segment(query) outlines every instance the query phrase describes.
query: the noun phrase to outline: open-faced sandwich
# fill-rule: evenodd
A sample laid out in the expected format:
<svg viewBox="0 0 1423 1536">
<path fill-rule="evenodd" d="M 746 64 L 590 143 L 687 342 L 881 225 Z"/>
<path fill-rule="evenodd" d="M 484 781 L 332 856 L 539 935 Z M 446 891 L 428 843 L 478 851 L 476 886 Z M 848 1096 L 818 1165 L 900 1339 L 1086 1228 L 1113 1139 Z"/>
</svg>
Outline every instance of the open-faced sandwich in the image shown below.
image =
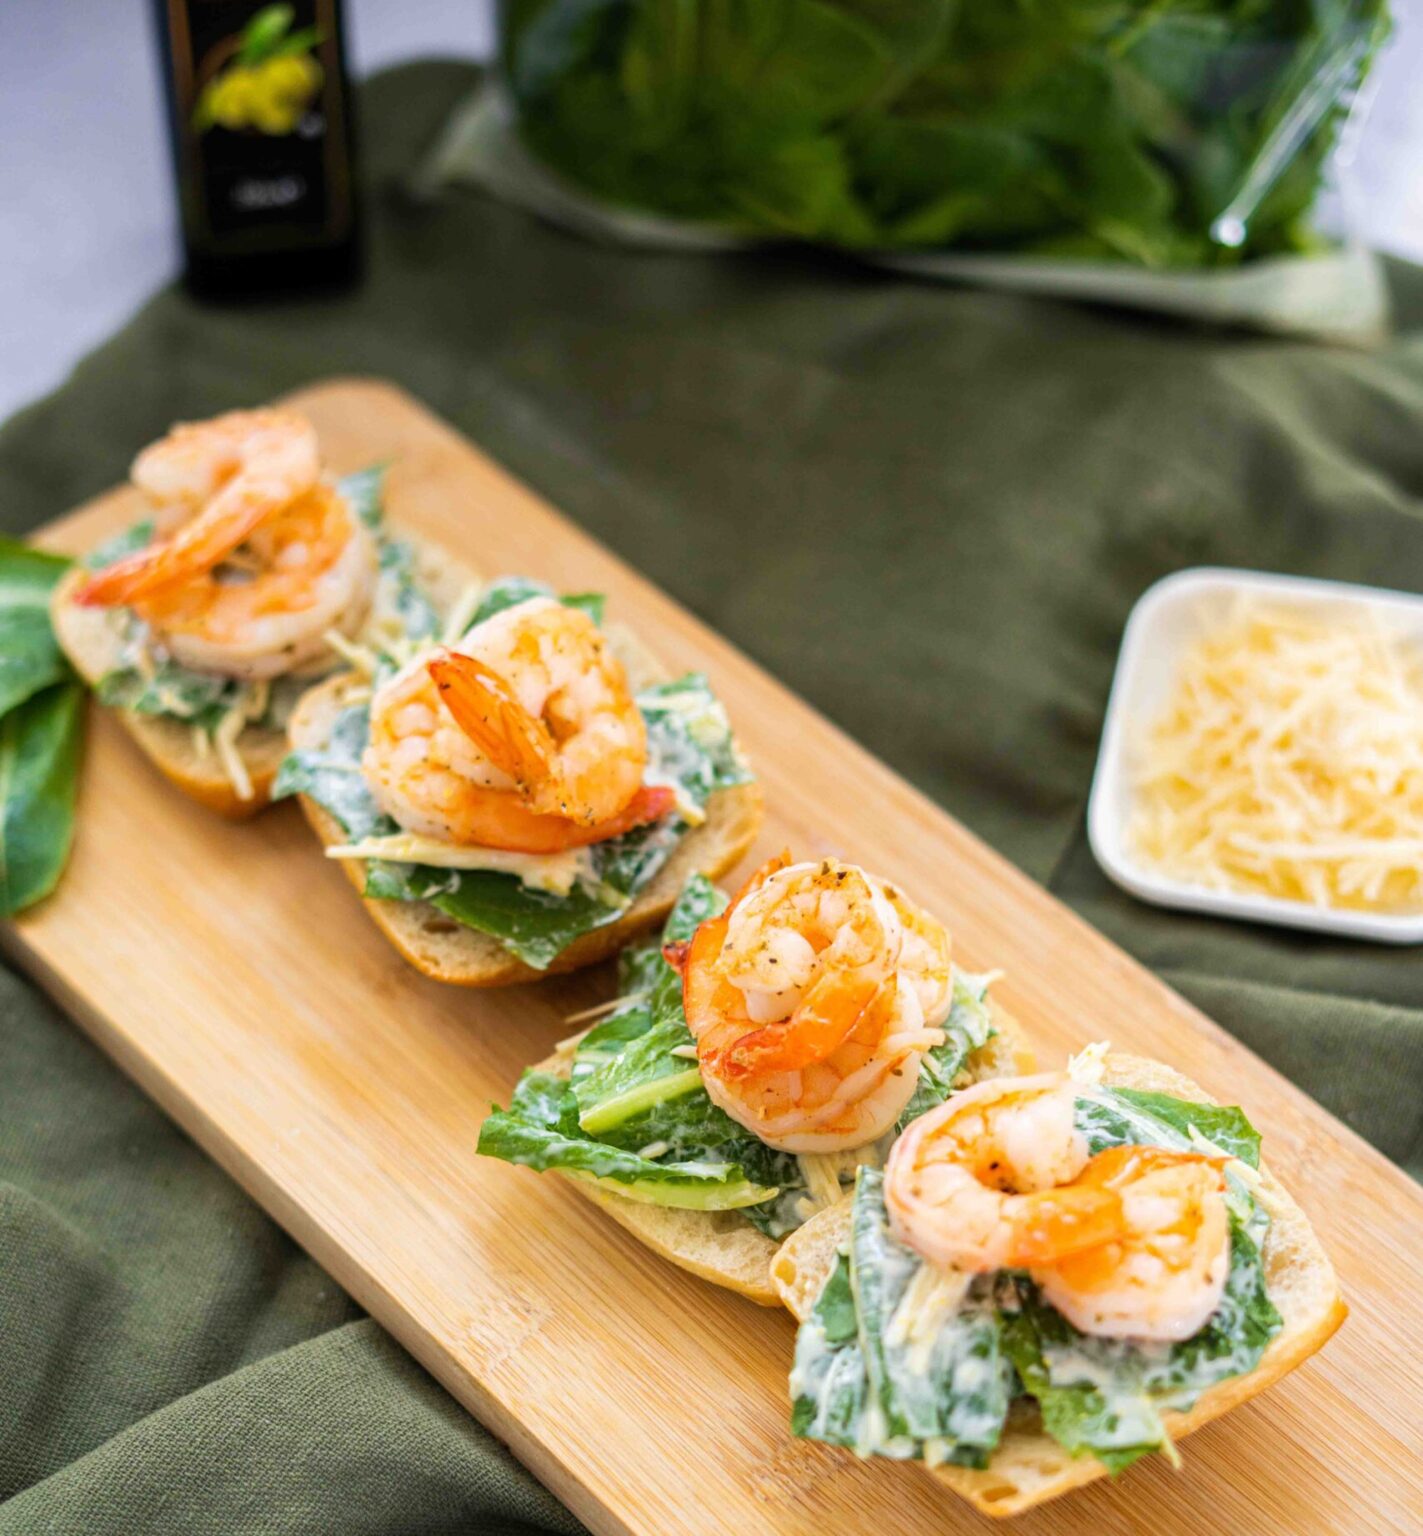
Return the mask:
<svg viewBox="0 0 1423 1536">
<path fill-rule="evenodd" d="M 410 624 L 413 551 L 381 534 L 380 471 L 334 480 L 323 472 L 315 431 L 304 418 L 287 410 L 254 410 L 178 427 L 136 458 L 130 474 L 152 514 L 89 556 L 57 585 L 50 605 L 54 631 L 69 659 L 162 771 L 187 794 L 226 816 L 244 817 L 264 808 L 286 746 L 286 722 L 300 694 L 341 662 L 334 646 L 379 622 Z"/>
<path fill-rule="evenodd" d="M 773 1263 L 774 1283 L 800 1322 L 791 1384 L 793 1433 L 871 1456 L 924 1461 L 950 1486 L 989 1515 L 1009 1516 L 1159 1450 L 1175 1460 L 1173 1441 L 1256 1394 L 1321 1347 L 1346 1314 L 1330 1263 L 1298 1206 L 1259 1162 L 1259 1138 L 1240 1109 L 1217 1106 L 1189 1081 L 1167 1067 L 1093 1046 L 1065 1072 L 983 1082 L 909 1124 L 881 1170 L 861 1169 L 853 1194 L 791 1236 Z"/>
<path fill-rule="evenodd" d="M 381 929 L 412 964 L 435 979 L 472 986 L 505 985 L 593 963 L 664 920 L 685 880 L 695 872 L 718 876 L 745 855 L 761 822 L 761 794 L 733 736 L 725 711 L 699 673 L 667 680 L 632 637 L 603 627 L 603 598 L 588 593 L 558 598 L 547 587 L 519 576 L 470 583 L 437 640 L 425 632 L 346 651 L 354 668 L 307 693 L 289 721 L 290 749 L 275 792 L 296 793 L 329 855 L 340 860 Z"/>
<path fill-rule="evenodd" d="M 781 857 L 761 868 L 731 905 L 705 878 L 689 880 L 667 922 L 662 943 L 631 947 L 621 958 L 618 997 L 599 1022 L 522 1076 L 508 1108 L 490 1113 L 478 1139 L 480 1152 L 543 1171 L 557 1170 L 656 1252 L 703 1277 L 772 1306 L 778 1298 L 769 1273 L 779 1244 L 818 1211 L 834 1207 L 860 1167 L 879 1167 L 898 1129 L 974 1081 L 1030 1066 L 1006 1016 L 986 996 L 991 978 L 963 973 L 953 965 L 946 930 L 894 886 L 836 860 L 793 864 Z"/>
</svg>

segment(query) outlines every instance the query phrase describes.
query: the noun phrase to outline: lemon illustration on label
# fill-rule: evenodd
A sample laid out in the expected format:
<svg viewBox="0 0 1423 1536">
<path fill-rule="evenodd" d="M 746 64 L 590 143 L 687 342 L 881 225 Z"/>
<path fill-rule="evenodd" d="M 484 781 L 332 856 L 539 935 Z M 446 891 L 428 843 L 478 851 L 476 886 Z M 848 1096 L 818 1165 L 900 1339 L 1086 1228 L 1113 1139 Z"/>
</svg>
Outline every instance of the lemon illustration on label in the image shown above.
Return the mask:
<svg viewBox="0 0 1423 1536">
<path fill-rule="evenodd" d="M 252 131 L 279 137 L 294 132 L 324 81 L 322 67 L 309 51 L 322 41 L 318 28 L 290 31 L 295 12 L 289 4 L 273 4 L 257 12 L 237 37 L 234 55 L 202 89 L 193 114 L 193 127 L 199 134 L 215 126 L 236 132 Z"/>
</svg>

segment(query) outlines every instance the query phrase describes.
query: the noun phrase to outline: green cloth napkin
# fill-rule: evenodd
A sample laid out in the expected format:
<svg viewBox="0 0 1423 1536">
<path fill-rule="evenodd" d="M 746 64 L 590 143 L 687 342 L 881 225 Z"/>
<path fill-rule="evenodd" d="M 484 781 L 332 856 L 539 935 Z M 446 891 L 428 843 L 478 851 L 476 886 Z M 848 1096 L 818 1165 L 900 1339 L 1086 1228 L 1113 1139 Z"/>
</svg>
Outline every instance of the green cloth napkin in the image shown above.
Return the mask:
<svg viewBox="0 0 1423 1536">
<path fill-rule="evenodd" d="M 372 272 L 359 293 L 317 302 L 216 310 L 164 291 L 59 390 L 0 431 L 0 523 L 22 531 L 122 478 L 133 451 L 176 420 L 261 401 L 324 374 L 371 373 L 396 378 L 1133 952 L 1402 1164 L 1423 1168 L 1423 955 L 1176 915 L 1137 905 L 1105 882 L 1084 841 L 1084 806 L 1123 619 L 1148 583 L 1187 564 L 1230 563 L 1423 590 L 1423 273 L 1393 267 L 1400 337 L 1375 355 L 1201 332 L 1118 313 L 895 279 L 807 256 L 639 256 L 592 246 L 469 193 L 417 206 L 398 187 L 475 77 L 466 66 L 426 63 L 380 77 L 364 92 L 366 167 L 374 175 Z M 234 1533 L 349 1536 L 578 1529 L 571 1519 L 26 982 L 0 975 L 0 1500 L 0 1536 Z"/>
</svg>

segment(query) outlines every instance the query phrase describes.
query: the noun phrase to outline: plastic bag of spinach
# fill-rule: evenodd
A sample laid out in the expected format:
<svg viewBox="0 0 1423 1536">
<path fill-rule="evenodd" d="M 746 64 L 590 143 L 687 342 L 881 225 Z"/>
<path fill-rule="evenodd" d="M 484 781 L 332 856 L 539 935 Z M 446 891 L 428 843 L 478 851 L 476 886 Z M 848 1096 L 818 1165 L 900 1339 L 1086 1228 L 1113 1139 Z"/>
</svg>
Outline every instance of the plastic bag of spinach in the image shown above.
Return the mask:
<svg viewBox="0 0 1423 1536">
<path fill-rule="evenodd" d="M 1043 0 L 1029 7 L 992 0 L 502 0 L 500 81 L 455 119 L 426 172 L 432 181 L 465 177 L 583 232 L 643 245 L 717 248 L 764 240 L 804 240 L 851 250 L 916 273 L 1165 310 L 1225 322 L 1362 340 L 1382 329 L 1386 303 L 1377 264 L 1360 248 L 1328 242 L 1310 222 L 1332 147 L 1389 23 L 1385 0 Z"/>
</svg>

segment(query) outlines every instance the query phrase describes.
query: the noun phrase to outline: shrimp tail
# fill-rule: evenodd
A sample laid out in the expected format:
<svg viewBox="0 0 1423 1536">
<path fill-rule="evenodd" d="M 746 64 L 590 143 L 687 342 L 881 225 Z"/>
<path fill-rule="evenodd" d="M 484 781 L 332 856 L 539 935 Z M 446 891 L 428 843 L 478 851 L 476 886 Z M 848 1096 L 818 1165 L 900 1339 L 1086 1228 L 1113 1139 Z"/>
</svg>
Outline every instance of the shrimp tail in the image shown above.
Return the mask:
<svg viewBox="0 0 1423 1536">
<path fill-rule="evenodd" d="M 139 550 L 98 571 L 76 591 L 74 601 L 83 606 L 126 606 L 204 575 L 242 544 L 274 509 L 254 498 L 238 512 L 218 519 L 200 517 L 185 525 L 171 538 Z"/>
<path fill-rule="evenodd" d="M 438 688 L 441 699 L 462 732 L 523 790 L 548 779 L 554 750 L 547 728 L 525 709 L 503 678 L 479 659 L 448 650 L 427 663 L 427 671 Z"/>
<path fill-rule="evenodd" d="M 1121 1238 L 1125 1226 L 1121 1197 L 1114 1189 L 1093 1189 L 1070 1183 L 1053 1190 L 1022 1197 L 1024 1215 L 1015 1233 L 1007 1262 L 1016 1268 L 1048 1264 Z"/>
<path fill-rule="evenodd" d="M 811 987 L 791 1018 L 744 1033 L 716 1053 L 715 1068 L 731 1080 L 767 1072 L 796 1071 L 826 1059 L 849 1036 L 883 992 L 878 978 L 846 978 L 828 975 Z"/>
</svg>

